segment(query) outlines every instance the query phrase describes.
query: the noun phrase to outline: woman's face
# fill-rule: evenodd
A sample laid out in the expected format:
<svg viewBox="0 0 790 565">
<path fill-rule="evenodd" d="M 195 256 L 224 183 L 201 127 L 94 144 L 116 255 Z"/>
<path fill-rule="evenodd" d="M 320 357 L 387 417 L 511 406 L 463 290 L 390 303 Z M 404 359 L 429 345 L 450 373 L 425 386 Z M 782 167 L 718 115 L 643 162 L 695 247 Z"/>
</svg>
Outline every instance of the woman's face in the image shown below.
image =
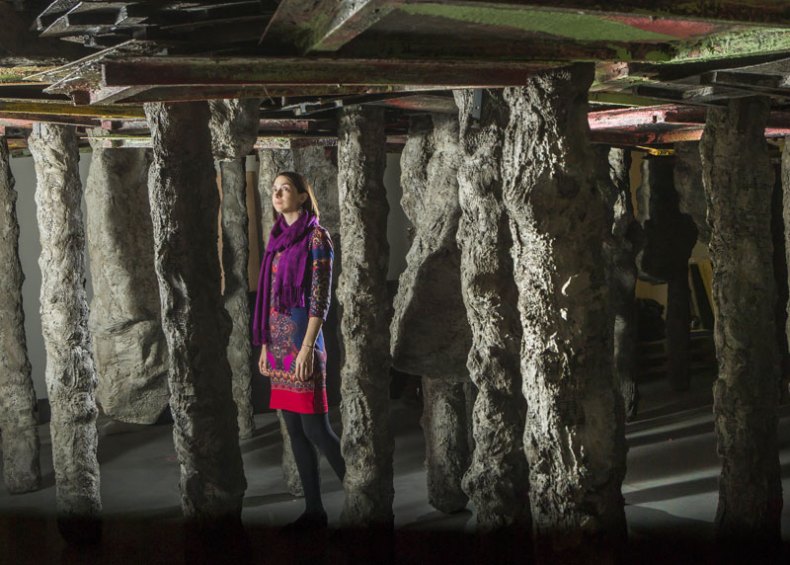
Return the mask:
<svg viewBox="0 0 790 565">
<path fill-rule="evenodd" d="M 297 213 L 308 196 L 306 193 L 299 193 L 297 189 L 289 178 L 285 176 L 278 176 L 275 180 L 272 187 L 272 204 L 276 212 L 280 214 Z"/>
</svg>

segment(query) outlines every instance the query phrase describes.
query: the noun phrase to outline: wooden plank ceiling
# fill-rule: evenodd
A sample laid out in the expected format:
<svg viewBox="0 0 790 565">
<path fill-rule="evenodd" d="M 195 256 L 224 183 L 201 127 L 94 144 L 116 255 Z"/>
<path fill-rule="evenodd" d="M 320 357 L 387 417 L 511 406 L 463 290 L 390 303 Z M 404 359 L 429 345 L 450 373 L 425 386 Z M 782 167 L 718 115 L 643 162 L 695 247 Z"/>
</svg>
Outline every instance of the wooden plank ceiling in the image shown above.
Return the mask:
<svg viewBox="0 0 790 565">
<path fill-rule="evenodd" d="M 532 72 L 580 61 L 596 62 L 597 76 L 590 94 L 593 141 L 624 146 L 663 146 L 700 137 L 707 107 L 726 103 L 729 99 L 757 94 L 770 96 L 774 109 L 766 136 L 790 135 L 790 2 L 783 0 L 728 1 L 612 0 L 605 2 L 578 0 L 370 0 L 104 1 L 56 0 L 50 3 L 17 0 L 18 11 L 0 2 L 4 25 L 0 27 L 0 130 L 24 138 L 24 129 L 37 120 L 97 128 L 111 146 L 139 146 L 148 143 L 142 111 L 143 102 L 248 97 L 263 99 L 259 147 L 334 143 L 336 109 L 351 104 L 386 105 L 388 137 L 393 144 L 404 141 L 410 115 L 421 112 L 455 112 L 450 89 L 519 86 Z"/>
</svg>

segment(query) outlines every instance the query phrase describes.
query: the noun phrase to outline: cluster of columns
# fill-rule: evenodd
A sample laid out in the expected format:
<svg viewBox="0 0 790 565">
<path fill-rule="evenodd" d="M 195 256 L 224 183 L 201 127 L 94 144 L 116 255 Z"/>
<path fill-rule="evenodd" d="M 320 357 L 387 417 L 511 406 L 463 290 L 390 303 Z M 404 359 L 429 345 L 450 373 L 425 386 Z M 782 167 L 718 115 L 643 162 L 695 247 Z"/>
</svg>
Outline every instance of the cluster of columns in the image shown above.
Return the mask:
<svg viewBox="0 0 790 565">
<path fill-rule="evenodd" d="M 425 375 L 429 484 L 435 506 L 450 512 L 473 500 L 480 531 L 531 528 L 537 555 L 564 559 L 613 561 L 626 532 L 621 485 L 625 471 L 624 415 L 632 390 L 628 329 L 633 317 L 624 297 L 633 292 L 634 250 L 626 181 L 628 162 L 622 151 L 592 150 L 587 122 L 587 92 L 593 77 L 592 65 L 580 64 L 531 76 L 524 87 L 494 91 L 454 93 L 459 117 L 437 116 L 413 124 L 403 163 L 426 185 L 405 186 L 404 205 L 416 231 L 391 324 L 386 288 L 387 269 L 384 112 L 380 107 L 349 107 L 340 112 L 336 178 L 338 201 L 336 230 L 343 235 L 342 268 L 337 293 L 342 310 L 342 450 L 347 463 L 342 521 L 347 527 L 393 524 L 393 439 L 389 424 L 389 366 L 398 364 Z M 151 254 L 161 306 L 138 302 L 121 308 L 125 320 L 145 311 L 149 326 L 161 319 L 162 335 L 146 329 L 152 341 L 163 338 L 168 348 L 149 363 L 160 372 L 165 364 L 185 515 L 201 524 L 239 520 L 246 483 L 237 438 L 250 434 L 248 318 L 235 326 L 232 320 L 246 308 L 247 231 L 242 158 L 251 149 L 257 124 L 257 101 L 220 103 L 145 104 L 154 151 L 130 156 L 138 201 L 141 174 L 150 158 L 148 193 Z M 717 527 L 723 538 L 777 541 L 782 502 L 776 433 L 779 382 L 770 211 L 773 180 L 763 133 L 770 104 L 763 98 L 747 98 L 710 111 L 700 150 L 713 264 L 719 373 L 714 392 L 716 434 L 723 461 Z M 81 215 L 77 143 L 74 128 L 37 124 L 28 143 L 36 162 L 38 219 L 42 245 L 42 312 L 59 514 L 64 533 L 83 538 L 97 536 L 96 519 L 100 511 L 94 360 L 84 286 L 85 229 Z M 39 477 L 32 388 L 24 352 L 13 189 L 5 144 L 0 142 L 0 201 L 3 215 L 2 250 L 13 275 L 3 279 L 2 311 L 16 330 L 3 335 L 2 420 L 7 485 L 16 492 L 37 488 Z M 425 288 L 454 269 L 443 304 L 449 345 L 467 351 L 465 367 L 413 357 L 408 332 L 418 321 L 410 310 L 425 302 Z M 217 251 L 219 196 L 214 180 L 213 156 L 222 162 L 225 296 Z M 293 154 L 261 154 L 261 172 L 282 169 Z M 472 416 L 473 442 L 465 435 L 469 381 L 477 390 Z M 149 412 L 161 411 L 162 386 L 156 386 Z M 432 351 L 441 358 L 448 350 L 433 342 Z M 100 153 L 98 163 L 117 157 Z M 97 232 L 96 242 L 113 235 Z M 98 217 L 115 217 L 109 208 Z"/>
</svg>

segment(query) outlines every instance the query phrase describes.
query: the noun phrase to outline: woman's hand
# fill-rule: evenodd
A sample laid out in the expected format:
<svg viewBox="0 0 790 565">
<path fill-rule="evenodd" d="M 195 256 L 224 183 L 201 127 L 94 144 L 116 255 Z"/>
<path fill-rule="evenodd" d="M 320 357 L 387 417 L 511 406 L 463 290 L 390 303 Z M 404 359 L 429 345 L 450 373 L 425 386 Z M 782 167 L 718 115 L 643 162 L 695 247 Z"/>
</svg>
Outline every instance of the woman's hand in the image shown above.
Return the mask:
<svg viewBox="0 0 790 565">
<path fill-rule="evenodd" d="M 308 380 L 312 374 L 314 355 L 314 349 L 311 347 L 303 346 L 299 352 L 296 359 L 295 376 L 297 380 L 302 381 Z"/>
<path fill-rule="evenodd" d="M 264 343 L 261 348 L 261 352 L 258 365 L 259 372 L 263 375 L 266 375 L 266 368 L 267 360 L 268 346 Z"/>
</svg>

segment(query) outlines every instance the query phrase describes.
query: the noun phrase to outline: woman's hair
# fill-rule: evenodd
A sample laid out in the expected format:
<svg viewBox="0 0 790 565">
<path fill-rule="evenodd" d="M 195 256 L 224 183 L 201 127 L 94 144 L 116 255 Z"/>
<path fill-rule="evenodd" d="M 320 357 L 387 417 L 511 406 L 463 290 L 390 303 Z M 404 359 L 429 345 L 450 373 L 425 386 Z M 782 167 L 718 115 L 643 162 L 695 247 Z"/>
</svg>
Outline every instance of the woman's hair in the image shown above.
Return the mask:
<svg viewBox="0 0 790 565">
<path fill-rule="evenodd" d="M 309 212 L 318 218 L 320 215 L 318 204 L 312 187 L 305 177 L 305 176 L 299 173 L 291 171 L 283 171 L 278 173 L 275 179 L 280 176 L 286 177 L 296 189 L 299 194 L 307 193 L 308 197 L 302 205 L 302 208 Z"/>
</svg>

